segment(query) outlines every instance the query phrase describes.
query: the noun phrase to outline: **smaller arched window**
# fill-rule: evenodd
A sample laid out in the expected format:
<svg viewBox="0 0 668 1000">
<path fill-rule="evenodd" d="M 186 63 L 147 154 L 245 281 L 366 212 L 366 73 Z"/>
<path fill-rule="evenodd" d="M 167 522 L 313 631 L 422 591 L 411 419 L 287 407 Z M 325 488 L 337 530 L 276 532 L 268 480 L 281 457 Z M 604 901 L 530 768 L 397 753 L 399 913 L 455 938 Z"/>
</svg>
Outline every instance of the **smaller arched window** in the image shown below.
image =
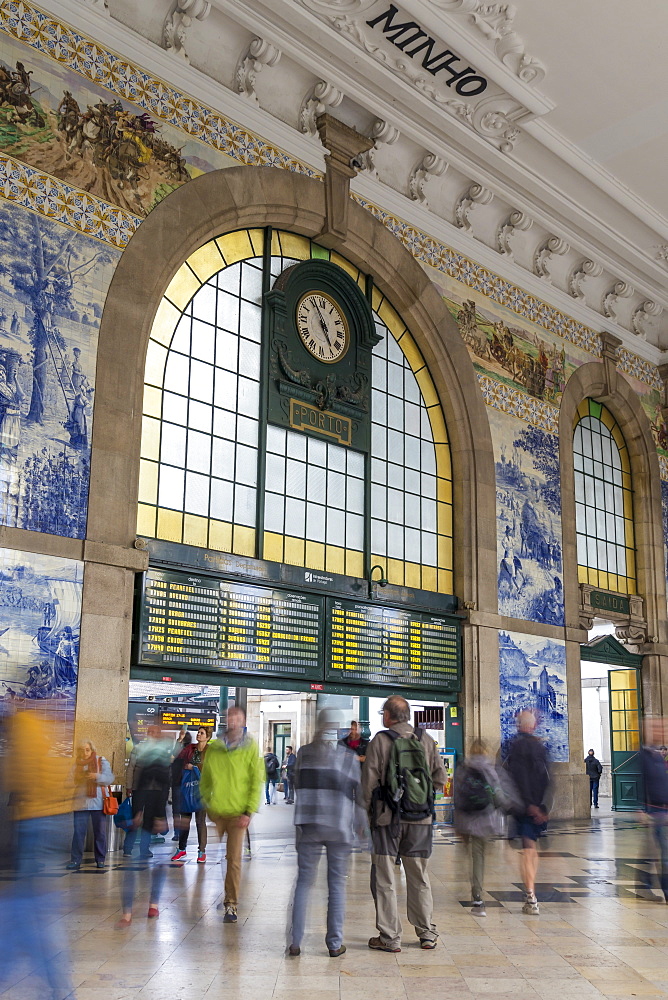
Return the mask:
<svg viewBox="0 0 668 1000">
<path fill-rule="evenodd" d="M 579 581 L 599 588 L 627 594 L 636 592 L 635 546 L 633 516 L 633 499 L 628 451 L 621 431 L 615 419 L 606 407 L 592 399 L 586 399 L 579 405 L 575 421 L 573 448 L 574 454 L 578 575 Z"/>
</svg>

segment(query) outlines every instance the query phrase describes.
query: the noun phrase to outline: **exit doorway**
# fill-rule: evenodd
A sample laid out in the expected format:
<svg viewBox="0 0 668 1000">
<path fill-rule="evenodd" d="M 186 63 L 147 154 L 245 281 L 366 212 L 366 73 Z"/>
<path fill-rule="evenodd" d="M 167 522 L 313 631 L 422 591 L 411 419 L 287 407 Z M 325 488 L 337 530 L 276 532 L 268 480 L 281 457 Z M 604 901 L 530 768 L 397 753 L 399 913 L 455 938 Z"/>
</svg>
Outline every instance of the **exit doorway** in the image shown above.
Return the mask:
<svg viewBox="0 0 668 1000">
<path fill-rule="evenodd" d="M 273 723 L 273 751 L 281 763 L 285 759 L 286 753 L 286 747 L 291 745 L 291 723 Z"/>
</svg>

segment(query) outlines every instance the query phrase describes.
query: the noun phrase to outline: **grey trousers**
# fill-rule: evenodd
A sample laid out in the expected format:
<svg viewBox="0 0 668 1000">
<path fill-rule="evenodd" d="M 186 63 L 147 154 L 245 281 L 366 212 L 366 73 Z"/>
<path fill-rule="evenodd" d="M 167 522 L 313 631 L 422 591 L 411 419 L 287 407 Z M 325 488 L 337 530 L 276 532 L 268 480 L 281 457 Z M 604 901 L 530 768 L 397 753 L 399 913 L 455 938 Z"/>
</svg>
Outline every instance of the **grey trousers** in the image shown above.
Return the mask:
<svg viewBox="0 0 668 1000">
<path fill-rule="evenodd" d="M 432 824 L 401 823 L 397 834 L 391 834 L 388 827 L 380 827 L 372 832 L 372 860 L 375 889 L 376 925 L 382 942 L 392 947 L 399 947 L 401 942 L 402 924 L 399 916 L 395 882 L 395 875 L 400 878 L 400 869 L 394 864 L 398 853 L 401 857 L 406 878 L 407 904 L 407 916 L 420 940 L 436 940 L 438 936 L 432 920 L 433 902 L 427 867 L 432 847 Z"/>
<path fill-rule="evenodd" d="M 482 899 L 483 883 L 484 877 L 486 840 L 472 835 L 469 840 L 471 856 L 471 877 L 472 897 L 473 901 Z"/>
</svg>

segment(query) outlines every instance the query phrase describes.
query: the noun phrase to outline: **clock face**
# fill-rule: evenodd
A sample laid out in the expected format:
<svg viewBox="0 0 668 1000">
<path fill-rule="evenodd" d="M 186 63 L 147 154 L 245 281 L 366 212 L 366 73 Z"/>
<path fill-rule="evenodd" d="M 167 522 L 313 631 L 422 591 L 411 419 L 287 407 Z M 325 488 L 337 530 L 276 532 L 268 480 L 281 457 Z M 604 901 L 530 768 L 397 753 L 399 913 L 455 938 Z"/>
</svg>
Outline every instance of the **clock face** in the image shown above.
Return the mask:
<svg viewBox="0 0 668 1000">
<path fill-rule="evenodd" d="M 350 338 L 346 318 L 335 301 L 323 292 L 312 292 L 304 295 L 298 303 L 296 313 L 296 324 L 299 335 L 305 347 L 316 359 L 326 363 L 333 363 L 339 361 L 347 351 Z"/>
</svg>

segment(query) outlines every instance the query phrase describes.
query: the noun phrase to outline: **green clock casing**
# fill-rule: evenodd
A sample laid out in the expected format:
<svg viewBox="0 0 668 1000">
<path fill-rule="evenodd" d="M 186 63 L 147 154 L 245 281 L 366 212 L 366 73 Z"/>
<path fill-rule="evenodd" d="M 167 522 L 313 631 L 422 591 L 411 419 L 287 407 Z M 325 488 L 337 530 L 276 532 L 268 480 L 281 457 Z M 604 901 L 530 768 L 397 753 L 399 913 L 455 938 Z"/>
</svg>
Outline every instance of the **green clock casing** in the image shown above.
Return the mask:
<svg viewBox="0 0 668 1000">
<path fill-rule="evenodd" d="M 368 299 L 354 280 L 339 266 L 323 259 L 312 259 L 295 264 L 283 271 L 264 298 L 269 347 L 268 422 L 289 427 L 365 451 L 369 449 L 371 366 L 373 346 L 380 341 Z"/>
</svg>

